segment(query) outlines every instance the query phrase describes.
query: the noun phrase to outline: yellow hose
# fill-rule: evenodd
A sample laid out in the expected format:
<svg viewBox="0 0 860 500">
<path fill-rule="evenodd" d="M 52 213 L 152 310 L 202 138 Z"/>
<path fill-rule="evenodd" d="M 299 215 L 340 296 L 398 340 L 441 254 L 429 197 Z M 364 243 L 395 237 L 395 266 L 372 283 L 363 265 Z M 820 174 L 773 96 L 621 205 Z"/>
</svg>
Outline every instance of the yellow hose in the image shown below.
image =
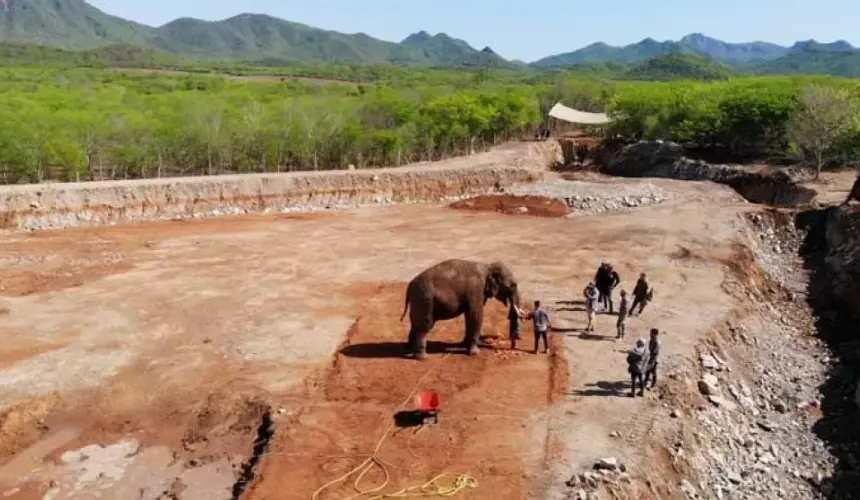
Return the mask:
<svg viewBox="0 0 860 500">
<path fill-rule="evenodd" d="M 353 484 L 356 494 L 341 500 L 349 500 L 376 493 L 384 489 L 390 481 L 390 475 L 385 465 L 377 458 L 378 452 L 394 427 L 394 423 L 391 423 L 377 443 L 371 456 L 349 472 L 325 484 L 315 491 L 312 496 L 312 500 L 316 500 L 322 492 L 334 485 L 344 481 L 354 474 L 359 473 Z M 395 493 L 378 495 L 369 498 L 366 500 L 376 500 L 388 498 L 399 498 L 439 496 L 448 497 L 455 495 L 466 489 L 476 488 L 478 483 L 473 477 L 464 474 L 456 475 L 453 483 L 449 486 L 438 485 L 436 481 L 449 474 L 440 474 L 424 484 L 405 488 Z M 374 465 L 380 468 L 384 475 L 384 480 L 380 485 L 370 489 L 362 490 L 360 484 L 365 475 L 372 469 Z M 412 398 L 422 383 L 433 370 L 431 367 L 421 378 L 406 398 L 394 412 L 401 410 Z M 443 361 L 451 354 L 443 355 Z"/>
</svg>

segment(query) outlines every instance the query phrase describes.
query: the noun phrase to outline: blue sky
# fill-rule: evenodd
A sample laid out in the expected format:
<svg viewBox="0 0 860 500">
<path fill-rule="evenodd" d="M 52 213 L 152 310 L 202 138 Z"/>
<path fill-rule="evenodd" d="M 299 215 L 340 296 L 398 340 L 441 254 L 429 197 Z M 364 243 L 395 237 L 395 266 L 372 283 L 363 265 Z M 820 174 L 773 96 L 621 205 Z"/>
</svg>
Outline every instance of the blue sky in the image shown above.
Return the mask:
<svg viewBox="0 0 860 500">
<path fill-rule="evenodd" d="M 787 45 L 795 41 L 813 38 L 823 42 L 844 39 L 856 46 L 860 45 L 860 31 L 856 27 L 860 14 L 859 0 L 611 0 L 582 2 L 574 0 L 533 0 L 526 2 L 482 0 L 433 0 L 421 2 L 404 0 L 251 0 L 236 1 L 216 0 L 89 0 L 93 4 L 108 13 L 153 26 L 160 25 L 178 17 L 194 17 L 207 20 L 220 20 L 243 12 L 262 13 L 327 29 L 349 33 L 362 32 L 385 40 L 398 41 L 415 31 L 442 32 L 463 39 L 479 49 L 488 45 L 506 58 L 532 61 L 544 56 L 574 50 L 596 41 L 622 45 L 650 37 L 660 40 L 675 39 L 692 32 L 698 32 L 727 41 L 736 42 L 764 40 Z"/>
</svg>

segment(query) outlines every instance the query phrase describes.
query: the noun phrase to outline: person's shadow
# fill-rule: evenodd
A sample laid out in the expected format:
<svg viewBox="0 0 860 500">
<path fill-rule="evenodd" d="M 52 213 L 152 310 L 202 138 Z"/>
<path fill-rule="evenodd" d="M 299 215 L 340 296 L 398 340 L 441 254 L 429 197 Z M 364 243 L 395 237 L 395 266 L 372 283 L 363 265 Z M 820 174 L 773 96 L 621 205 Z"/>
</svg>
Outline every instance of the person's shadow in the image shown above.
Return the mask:
<svg viewBox="0 0 860 500">
<path fill-rule="evenodd" d="M 571 394 L 578 396 L 620 397 L 624 397 L 629 391 L 631 386 L 629 381 L 600 381 L 592 384 L 586 384 L 583 389 L 574 390 Z"/>
</svg>

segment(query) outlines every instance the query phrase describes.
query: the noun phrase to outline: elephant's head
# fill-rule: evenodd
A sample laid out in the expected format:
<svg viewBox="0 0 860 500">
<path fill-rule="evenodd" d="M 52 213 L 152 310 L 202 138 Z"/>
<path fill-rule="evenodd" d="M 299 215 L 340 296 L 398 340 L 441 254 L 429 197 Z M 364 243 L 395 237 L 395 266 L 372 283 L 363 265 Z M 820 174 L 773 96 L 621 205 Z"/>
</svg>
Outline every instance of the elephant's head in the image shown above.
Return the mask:
<svg viewBox="0 0 860 500">
<path fill-rule="evenodd" d="M 485 287 L 484 291 L 485 299 L 494 298 L 500 301 L 506 305 L 512 304 L 519 304 L 520 299 L 517 282 L 513 274 L 505 264 L 498 262 L 493 262 L 488 267 L 488 271 L 485 282 Z"/>
</svg>

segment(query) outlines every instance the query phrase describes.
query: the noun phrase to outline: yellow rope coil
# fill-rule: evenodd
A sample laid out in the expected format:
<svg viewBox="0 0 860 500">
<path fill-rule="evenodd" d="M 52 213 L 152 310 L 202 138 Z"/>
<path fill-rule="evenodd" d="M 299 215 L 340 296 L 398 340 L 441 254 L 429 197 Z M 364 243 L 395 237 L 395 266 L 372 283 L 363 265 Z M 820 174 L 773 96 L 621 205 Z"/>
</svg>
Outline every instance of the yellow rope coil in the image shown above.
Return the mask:
<svg viewBox="0 0 860 500">
<path fill-rule="evenodd" d="M 316 500 L 323 491 L 336 484 L 344 481 L 354 474 L 359 473 L 353 484 L 353 488 L 358 493 L 341 500 L 349 500 L 377 493 L 385 488 L 390 480 L 390 475 L 385 465 L 377 458 L 379 450 L 393 428 L 395 423 L 391 423 L 376 445 L 371 456 L 349 472 L 323 485 L 313 493 L 312 500 Z M 430 497 L 451 497 L 464 490 L 476 488 L 478 484 L 476 479 L 464 474 L 456 475 L 452 484 L 447 486 L 437 484 L 440 479 L 448 475 L 443 473 L 423 484 L 405 488 L 397 492 L 370 497 L 366 500 L 377 500 L 389 498 Z M 384 475 L 384 480 L 379 486 L 366 490 L 362 490 L 360 484 L 364 476 L 375 466 L 379 467 Z M 402 409 L 411 399 L 421 384 L 434 369 L 430 368 L 421 378 L 398 409 Z M 447 358 L 450 354 L 446 354 L 443 359 Z"/>
</svg>

